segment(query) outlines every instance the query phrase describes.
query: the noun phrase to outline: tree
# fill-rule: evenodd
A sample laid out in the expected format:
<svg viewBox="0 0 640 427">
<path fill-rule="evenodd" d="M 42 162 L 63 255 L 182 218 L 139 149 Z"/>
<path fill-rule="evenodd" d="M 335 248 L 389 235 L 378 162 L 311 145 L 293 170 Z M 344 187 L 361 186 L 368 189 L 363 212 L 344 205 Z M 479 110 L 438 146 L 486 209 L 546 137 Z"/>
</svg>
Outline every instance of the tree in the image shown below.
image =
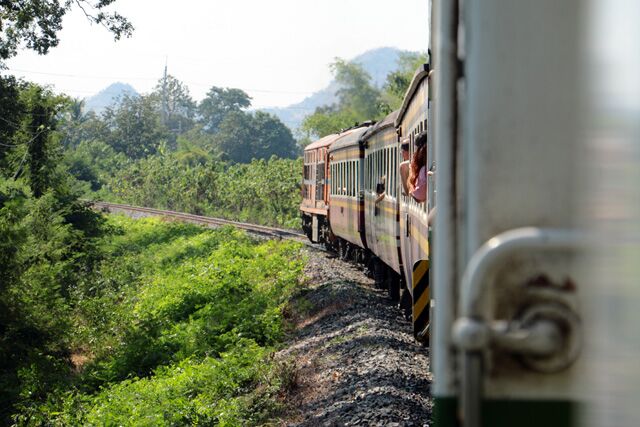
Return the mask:
<svg viewBox="0 0 640 427">
<path fill-rule="evenodd" d="M 114 35 L 116 41 L 123 36 L 128 37 L 132 34 L 133 26 L 127 19 L 115 12 L 106 12 L 105 9 L 117 0 L 0 0 L 0 66 L 3 61 L 16 55 L 19 48 L 25 46 L 41 54 L 47 54 L 49 49 L 58 45 L 59 41 L 57 34 L 62 28 L 62 21 L 65 14 L 75 7 L 81 9 L 89 21 L 103 26 Z"/>
<path fill-rule="evenodd" d="M 371 83 L 371 77 L 360 64 L 345 61 L 337 57 L 335 61 L 331 66 L 336 81 L 339 83 L 340 87 L 336 93 L 339 99 L 339 105 L 340 109 L 351 110 L 355 116 L 359 117 L 363 121 L 375 119 L 376 117 L 380 116 L 379 105 L 380 92 Z"/>
<path fill-rule="evenodd" d="M 334 76 L 340 87 L 336 93 L 339 101 L 336 105 L 318 107 L 314 113 L 304 119 L 301 127 L 308 137 L 314 136 L 321 137 L 338 132 L 342 129 L 350 127 L 359 122 L 378 119 L 384 116 L 385 110 L 381 109 L 382 104 L 380 91 L 372 85 L 370 76 L 359 64 L 348 62 L 336 57 L 335 62 L 330 66 Z"/>
<path fill-rule="evenodd" d="M 427 54 L 418 52 L 404 52 L 400 54 L 398 68 L 397 70 L 387 75 L 385 85 L 384 83 L 382 94 L 382 101 L 386 106 L 386 110 L 390 112 L 400 108 L 404 98 L 404 96 L 410 85 L 415 72 L 420 66 L 428 61 Z"/>
<path fill-rule="evenodd" d="M 229 160 L 234 162 L 247 163 L 254 157 L 251 143 L 254 136 L 252 126 L 252 115 L 240 111 L 232 111 L 227 114 L 219 125 L 217 134 L 214 136 L 215 144 L 222 154 L 222 160 Z"/>
<path fill-rule="evenodd" d="M 103 117 L 108 126 L 110 131 L 106 142 L 119 152 L 126 154 L 129 158 L 136 159 L 142 158 L 156 153 L 159 145 L 162 141 L 173 141 L 175 138 L 166 127 L 162 125 L 160 115 L 156 108 L 153 98 L 143 96 L 133 97 L 126 95 L 115 109 L 108 108 Z"/>
<path fill-rule="evenodd" d="M 7 154 L 13 146 L 11 143 L 13 136 L 19 128 L 22 114 L 22 106 L 20 105 L 19 96 L 20 90 L 24 87 L 24 83 L 17 81 L 14 77 L 10 76 L 6 77 L 0 75 L 0 168 L 2 168 L 5 158 Z"/>
<path fill-rule="evenodd" d="M 298 154 L 298 148 L 291 132 L 276 116 L 264 112 L 258 111 L 254 114 L 252 126 L 254 131 L 253 146 L 253 153 L 255 158 L 267 159 L 274 155 L 281 158 L 295 158 Z"/>
<path fill-rule="evenodd" d="M 350 110 L 343 110 L 339 109 L 335 106 L 325 106 L 323 107 L 318 107 L 315 112 L 304 119 L 301 127 L 302 131 L 306 133 L 310 141 L 312 136 L 321 137 L 340 132 L 343 129 L 349 128 L 358 122 L 358 117 Z"/>
<path fill-rule="evenodd" d="M 228 114 L 234 112 L 239 112 L 251 105 L 251 97 L 240 89 L 230 88 L 222 88 L 213 86 L 209 91 L 198 107 L 198 112 L 200 117 L 200 121 L 206 131 L 211 133 L 215 133 L 220 125 Z"/>
<path fill-rule="evenodd" d="M 196 111 L 196 104 L 191 97 L 188 87 L 183 83 L 171 75 L 167 75 L 166 79 L 162 78 L 159 80 L 153 92 L 150 96 L 164 120 L 164 125 L 173 132 L 180 134 L 192 128 L 193 126 L 193 121 Z M 166 116 L 162 116 L 166 113 Z"/>
</svg>

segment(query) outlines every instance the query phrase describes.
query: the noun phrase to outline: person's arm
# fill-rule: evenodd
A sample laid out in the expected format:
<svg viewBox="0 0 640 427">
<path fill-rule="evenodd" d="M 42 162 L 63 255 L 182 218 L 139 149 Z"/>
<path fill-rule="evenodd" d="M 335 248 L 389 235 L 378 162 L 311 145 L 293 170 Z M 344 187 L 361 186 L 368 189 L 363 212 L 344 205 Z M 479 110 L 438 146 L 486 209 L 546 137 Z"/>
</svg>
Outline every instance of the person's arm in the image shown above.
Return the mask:
<svg viewBox="0 0 640 427">
<path fill-rule="evenodd" d="M 384 199 L 386 192 L 386 175 L 382 176 L 380 181 L 377 185 L 376 191 L 377 195 L 377 198 L 375 199 L 375 203 L 378 203 Z"/>
<path fill-rule="evenodd" d="M 436 212 L 436 207 L 435 207 L 429 211 L 427 219 L 428 221 L 428 225 L 431 226 L 432 226 L 435 220 Z"/>
<path fill-rule="evenodd" d="M 410 193 L 408 185 L 409 174 L 410 168 L 410 162 L 408 159 L 407 161 L 403 161 L 400 165 L 400 173 L 401 181 L 404 192 L 405 195 L 409 195 Z"/>
<path fill-rule="evenodd" d="M 427 194 L 427 189 L 426 168 L 423 166 L 420 171 L 418 177 L 416 181 L 416 186 L 410 194 L 416 201 L 421 203 L 425 202 Z"/>
</svg>

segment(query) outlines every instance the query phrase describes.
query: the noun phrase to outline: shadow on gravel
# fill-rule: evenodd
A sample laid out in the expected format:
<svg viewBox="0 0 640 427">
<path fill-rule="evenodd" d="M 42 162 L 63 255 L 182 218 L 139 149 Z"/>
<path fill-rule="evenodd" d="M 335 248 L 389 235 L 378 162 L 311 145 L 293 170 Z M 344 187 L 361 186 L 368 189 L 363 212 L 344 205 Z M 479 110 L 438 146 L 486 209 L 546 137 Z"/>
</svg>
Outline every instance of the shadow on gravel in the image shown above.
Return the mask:
<svg viewBox="0 0 640 427">
<path fill-rule="evenodd" d="M 307 306 L 306 316 L 299 322 L 286 353 L 298 362 L 298 384 L 291 397 L 292 414 L 285 425 L 318 426 L 385 425 L 394 426 L 424 426 L 430 423 L 432 406 L 430 394 L 431 383 L 428 350 L 414 342 L 410 323 L 404 319 L 397 307 L 381 291 L 373 289 L 365 277 L 353 279 L 354 271 L 346 271 L 347 280 L 341 279 L 333 264 L 331 274 L 338 277 L 312 288 L 300 296 Z"/>
</svg>

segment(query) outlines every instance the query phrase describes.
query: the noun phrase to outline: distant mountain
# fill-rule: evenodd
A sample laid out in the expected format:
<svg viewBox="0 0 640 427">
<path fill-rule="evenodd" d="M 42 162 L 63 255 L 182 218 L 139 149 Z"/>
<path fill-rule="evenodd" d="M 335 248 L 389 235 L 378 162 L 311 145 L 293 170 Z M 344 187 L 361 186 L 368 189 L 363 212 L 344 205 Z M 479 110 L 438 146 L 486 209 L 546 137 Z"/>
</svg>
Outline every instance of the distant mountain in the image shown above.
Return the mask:
<svg viewBox="0 0 640 427">
<path fill-rule="evenodd" d="M 118 82 L 112 84 L 94 96 L 89 97 L 84 99 L 84 107 L 85 113 L 92 111 L 98 114 L 102 113 L 106 108 L 111 106 L 116 103 L 118 99 L 125 95 L 134 96 L 139 96 L 138 92 L 130 85 L 125 83 Z"/>
<path fill-rule="evenodd" d="M 261 110 L 275 115 L 286 125 L 293 130 L 298 129 L 303 119 L 308 115 L 314 112 L 317 107 L 337 103 L 336 93 L 339 88 L 338 83 L 332 80 L 327 87 L 311 95 L 300 102 L 286 107 L 280 107 L 261 109 Z M 351 61 L 362 65 L 365 70 L 369 73 L 375 86 L 380 87 L 384 84 L 387 75 L 391 72 L 397 70 L 399 55 L 405 51 L 394 48 L 388 47 L 383 47 L 368 51 L 355 57 Z"/>
</svg>

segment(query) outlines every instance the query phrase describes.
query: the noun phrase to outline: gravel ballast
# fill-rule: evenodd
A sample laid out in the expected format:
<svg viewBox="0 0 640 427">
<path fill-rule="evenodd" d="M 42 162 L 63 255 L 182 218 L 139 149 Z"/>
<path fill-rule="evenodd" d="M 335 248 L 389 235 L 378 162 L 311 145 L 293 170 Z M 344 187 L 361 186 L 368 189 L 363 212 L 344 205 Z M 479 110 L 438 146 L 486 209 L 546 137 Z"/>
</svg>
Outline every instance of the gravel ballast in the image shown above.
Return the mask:
<svg viewBox="0 0 640 427">
<path fill-rule="evenodd" d="M 356 425 L 429 426 L 432 404 L 430 394 L 431 374 L 429 370 L 429 350 L 414 341 L 410 322 L 405 319 L 398 307 L 389 300 L 385 291 L 376 289 L 373 282 L 356 265 L 347 263 L 320 251 L 309 250 L 309 261 L 305 271 L 306 287 L 294 302 L 293 328 L 288 346 L 277 356 L 295 361 L 296 371 L 295 383 L 286 399 L 290 411 L 284 416 L 283 424 L 293 426 L 352 426 Z"/>
</svg>

